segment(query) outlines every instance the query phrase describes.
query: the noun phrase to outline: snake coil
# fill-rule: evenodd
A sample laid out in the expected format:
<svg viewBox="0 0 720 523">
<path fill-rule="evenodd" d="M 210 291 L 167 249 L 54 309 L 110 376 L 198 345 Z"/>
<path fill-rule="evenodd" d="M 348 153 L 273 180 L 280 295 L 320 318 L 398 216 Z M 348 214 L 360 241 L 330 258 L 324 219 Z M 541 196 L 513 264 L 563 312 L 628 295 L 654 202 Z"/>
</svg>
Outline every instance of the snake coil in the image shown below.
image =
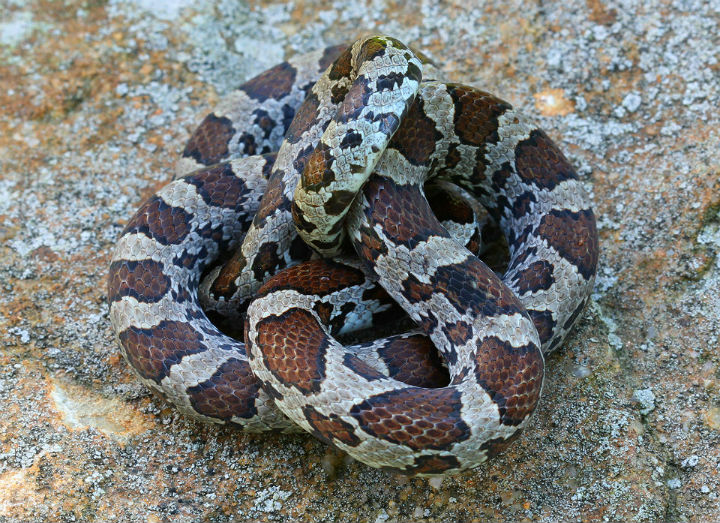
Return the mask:
<svg viewBox="0 0 720 523">
<path fill-rule="evenodd" d="M 528 117 L 496 97 L 472 87 L 440 81 L 431 62 L 390 36 L 371 36 L 347 46 L 333 47 L 293 58 L 253 78 L 225 98 L 190 137 L 178 169 L 180 176 L 147 200 L 129 222 L 117 243 L 109 275 L 110 316 L 124 355 L 141 379 L 185 412 L 205 421 L 236 424 L 250 431 L 304 429 L 371 466 L 420 475 L 443 475 L 474 467 L 506 448 L 524 430 L 541 396 L 545 356 L 560 345 L 585 306 L 594 282 L 598 256 L 597 232 L 590 201 L 575 172 L 554 143 Z M 478 217 L 474 203 L 462 203 L 466 193 L 477 199 L 503 231 L 511 257 L 501 278 L 476 257 Z M 399 304 L 419 329 L 356 346 L 343 346 L 333 337 L 366 328 L 379 318 L 395 318 Z M 222 332 L 209 318 L 225 317 L 225 330 L 243 331 L 246 344 Z M 445 219 L 450 207 L 463 210 L 453 223 Z"/>
</svg>

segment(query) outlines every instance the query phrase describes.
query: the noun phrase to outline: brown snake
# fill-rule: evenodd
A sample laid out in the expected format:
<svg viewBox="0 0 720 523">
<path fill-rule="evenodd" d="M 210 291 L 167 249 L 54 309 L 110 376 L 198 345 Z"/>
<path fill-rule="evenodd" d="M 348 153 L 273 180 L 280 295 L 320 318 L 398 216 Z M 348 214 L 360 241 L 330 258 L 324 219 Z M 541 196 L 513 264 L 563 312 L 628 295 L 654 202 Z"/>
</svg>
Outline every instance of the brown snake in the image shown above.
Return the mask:
<svg viewBox="0 0 720 523">
<path fill-rule="evenodd" d="M 140 208 L 119 239 L 110 269 L 109 294 L 112 321 L 125 356 L 143 380 L 185 411 L 206 421 L 236 423 L 251 431 L 301 427 L 368 464 L 412 474 L 437 475 L 472 468 L 504 449 L 526 426 L 539 400 L 544 373 L 544 355 L 558 347 L 583 309 L 593 285 L 598 257 L 597 232 L 589 199 L 574 171 L 553 142 L 525 116 L 498 98 L 472 87 L 433 80 L 435 73 L 427 60 L 389 37 L 367 37 L 346 48 L 330 48 L 288 61 L 245 83 L 204 120 L 186 147 L 180 170 L 198 169 L 163 188 Z M 478 199 L 503 231 L 511 254 L 508 268 L 501 278 L 451 236 L 431 211 L 424 193 L 450 181 Z M 407 312 L 421 330 L 353 347 L 343 347 L 331 335 L 365 328 L 373 318 L 392 310 L 388 294 Z M 207 312 L 244 316 L 247 346 L 223 333 L 208 319 Z M 317 252 L 342 259 L 309 261 L 313 254 L 297 233 Z M 197 291 L 201 286 L 207 296 L 203 309 Z M 351 244 L 360 261 L 346 257 Z M 429 340 L 443 357 L 441 366 Z"/>
</svg>

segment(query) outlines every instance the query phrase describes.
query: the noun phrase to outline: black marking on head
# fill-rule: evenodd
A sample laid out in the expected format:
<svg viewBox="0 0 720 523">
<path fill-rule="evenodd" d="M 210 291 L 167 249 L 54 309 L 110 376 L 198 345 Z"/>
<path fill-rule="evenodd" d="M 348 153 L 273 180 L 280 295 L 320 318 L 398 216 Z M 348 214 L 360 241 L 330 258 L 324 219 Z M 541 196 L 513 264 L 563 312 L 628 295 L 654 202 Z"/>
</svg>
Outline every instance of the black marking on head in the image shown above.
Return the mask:
<svg viewBox="0 0 720 523">
<path fill-rule="evenodd" d="M 399 49 L 405 47 L 403 44 L 396 40 L 375 37 L 371 37 L 362 44 L 359 54 L 358 52 L 357 62 L 361 63 L 374 60 L 375 58 L 384 56 L 387 50 L 388 41 L 391 41 L 393 45 Z"/>
</svg>

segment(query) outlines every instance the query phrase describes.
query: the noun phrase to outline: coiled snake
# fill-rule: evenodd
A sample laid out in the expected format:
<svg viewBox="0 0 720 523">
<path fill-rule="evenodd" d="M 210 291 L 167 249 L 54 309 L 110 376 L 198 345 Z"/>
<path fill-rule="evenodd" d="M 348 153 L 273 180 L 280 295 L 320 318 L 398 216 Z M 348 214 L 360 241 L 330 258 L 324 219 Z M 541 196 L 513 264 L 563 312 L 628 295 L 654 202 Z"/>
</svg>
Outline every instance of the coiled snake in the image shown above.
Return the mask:
<svg viewBox="0 0 720 523">
<path fill-rule="evenodd" d="M 525 428 L 541 394 L 545 355 L 558 347 L 582 310 L 593 286 L 598 254 L 595 220 L 588 197 L 571 166 L 551 140 L 526 117 L 504 101 L 472 87 L 438 81 L 434 67 L 422 56 L 391 37 L 375 36 L 362 39 L 348 48 L 335 47 L 296 57 L 255 77 L 230 94 L 200 125 L 185 148 L 178 172 L 185 174 L 150 197 L 128 223 L 117 244 L 109 275 L 110 316 L 124 355 L 143 381 L 188 413 L 207 421 L 237 424 L 250 431 L 304 429 L 370 465 L 420 475 L 446 474 L 474 467 L 504 449 Z M 451 236 L 430 209 L 425 193 L 453 194 L 449 181 L 479 200 L 503 231 L 510 251 L 509 266 L 501 278 Z M 388 296 L 400 304 L 420 330 L 350 347 L 342 346 L 332 335 L 359 330 L 397 309 Z M 207 316 L 225 315 L 238 332 L 243 318 L 246 344 L 223 333 Z M 434 206 L 441 216 L 453 197 L 440 198 Z M 472 232 L 478 217 L 463 220 Z M 350 244 L 358 257 L 348 256 Z"/>
</svg>

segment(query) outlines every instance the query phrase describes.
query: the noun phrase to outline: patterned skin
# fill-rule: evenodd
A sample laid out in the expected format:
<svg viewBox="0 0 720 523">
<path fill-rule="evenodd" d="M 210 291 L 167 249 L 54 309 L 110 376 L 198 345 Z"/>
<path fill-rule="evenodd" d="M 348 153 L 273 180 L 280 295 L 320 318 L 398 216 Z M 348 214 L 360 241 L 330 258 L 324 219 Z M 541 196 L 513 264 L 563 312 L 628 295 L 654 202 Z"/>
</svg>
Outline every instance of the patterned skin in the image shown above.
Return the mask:
<svg viewBox="0 0 720 523">
<path fill-rule="evenodd" d="M 309 296 L 275 292 L 261 295 L 250 307 L 247 331 L 251 368 L 271 392 L 279 408 L 301 426 L 366 463 L 414 474 L 431 475 L 472 468 L 502 450 L 522 432 L 539 400 L 544 375 L 542 349 L 548 353 L 560 344 L 591 291 L 597 259 L 597 236 L 589 200 L 568 162 L 546 135 L 503 100 L 468 86 L 425 82 L 406 119 L 389 144 L 375 172 L 350 209 L 346 226 L 355 248 L 367 270 L 410 315 L 437 347 L 449 367 L 450 385 L 435 389 L 414 388 L 357 364 L 353 356 L 327 334 L 307 306 Z M 452 238 L 433 215 L 423 193 L 423 185 L 432 178 L 444 178 L 463 186 L 481 200 L 504 230 L 511 254 L 508 268 L 502 280 Z M 274 373 L 287 354 L 268 338 L 268 331 L 288 333 L 298 326 L 313 342 L 296 341 L 296 345 L 314 346 L 313 360 L 304 363 L 314 371 L 302 378 Z M 300 220 L 300 235 L 331 250 L 332 235 L 323 236 Z M 296 202 L 318 186 L 301 182 L 295 194 Z M 334 190 L 343 190 L 336 177 L 324 175 Z M 323 218 L 343 220 L 342 211 Z M 315 384 L 312 390 L 302 388 L 302 381 Z"/>
<path fill-rule="evenodd" d="M 246 83 L 201 124 L 188 145 L 180 169 L 223 161 L 173 182 L 146 203 L 128 225 L 117 245 L 110 276 L 111 318 L 126 357 L 145 382 L 189 413 L 208 421 L 237 423 L 249 430 L 290 430 L 293 426 L 276 410 L 276 405 L 299 426 L 371 465 L 419 475 L 447 474 L 476 466 L 514 442 L 527 423 L 539 400 L 544 372 L 542 356 L 558 346 L 581 311 L 593 284 L 598 252 L 594 218 L 588 198 L 568 162 L 544 133 L 506 103 L 475 88 L 437 82 L 419 82 L 421 68 L 431 68 L 397 40 L 371 36 L 342 51 L 335 47 L 282 64 Z M 480 199 L 505 234 L 510 251 L 509 267 L 501 279 L 451 236 L 430 210 L 424 189 L 437 201 L 458 201 L 436 193 L 449 180 Z M 425 334 L 412 333 L 345 348 L 331 336 L 365 327 L 369 320 L 394 308 L 374 281 L 402 306 Z M 205 308 L 231 316 L 247 311 L 246 346 L 218 331 L 199 304 L 198 289 L 206 294 Z M 298 238 L 295 225 L 311 247 L 324 254 L 340 253 L 350 241 L 361 260 L 307 261 L 312 253 Z M 473 225 L 464 240 L 476 250 L 478 214 L 470 204 L 461 222 Z M 211 266 L 237 248 L 224 268 Z M 285 138 L 276 157 L 271 153 L 284 133 Z M 315 76 L 329 63 L 328 71 L 314 84 Z M 248 308 L 248 296 L 259 295 Z M 202 285 L 199 277 L 212 268 Z"/>
</svg>

